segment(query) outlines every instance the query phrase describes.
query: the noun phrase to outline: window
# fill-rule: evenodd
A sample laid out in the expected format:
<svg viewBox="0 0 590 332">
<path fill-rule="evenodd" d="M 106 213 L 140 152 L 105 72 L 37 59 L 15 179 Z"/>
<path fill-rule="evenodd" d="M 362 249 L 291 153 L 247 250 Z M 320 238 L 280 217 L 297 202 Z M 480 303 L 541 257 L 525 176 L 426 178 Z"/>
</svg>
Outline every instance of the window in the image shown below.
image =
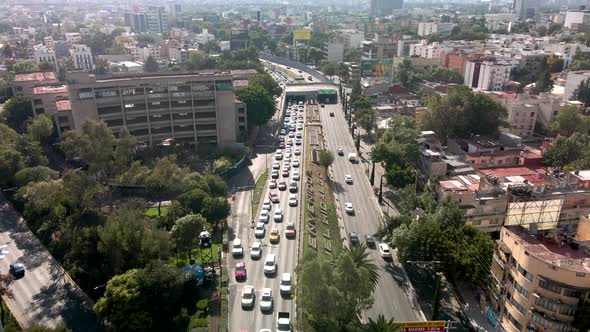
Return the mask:
<svg viewBox="0 0 590 332">
<path fill-rule="evenodd" d="M 515 282 L 515 288 L 518 292 L 521 295 L 525 298 L 528 299 L 530 295 L 530 293 L 519 284 Z"/>
<path fill-rule="evenodd" d="M 512 297 L 510 300 L 510 302 L 523 316 L 526 315 L 526 309 Z"/>
<path fill-rule="evenodd" d="M 549 281 L 541 279 L 539 282 L 539 287 L 550 291 L 557 294 L 561 294 L 563 288 Z"/>
<path fill-rule="evenodd" d="M 520 322 L 513 317 L 508 312 L 508 314 L 507 316 L 509 321 L 519 330 L 523 329 L 522 328 L 522 326 Z"/>
<path fill-rule="evenodd" d="M 580 298 L 582 294 L 581 291 L 570 289 L 568 289 L 566 288 L 563 295 L 569 297 L 576 298 Z"/>
<path fill-rule="evenodd" d="M 576 275 L 576 277 L 585 277 L 585 273 L 581 272 L 577 272 Z"/>
<path fill-rule="evenodd" d="M 518 272 L 524 277 L 531 282 L 534 280 L 534 275 L 531 273 L 527 271 L 520 265 L 518 265 Z"/>
<path fill-rule="evenodd" d="M 537 298 L 535 302 L 535 304 L 543 308 L 553 312 L 557 312 L 558 307 L 557 303 L 553 301 L 546 298 Z"/>
<path fill-rule="evenodd" d="M 535 113 L 536 112 L 530 112 L 530 117 L 534 117 Z"/>
<path fill-rule="evenodd" d="M 573 316 L 576 310 L 576 307 L 574 306 L 562 305 L 559 310 L 559 313 L 565 315 L 569 316 Z"/>
</svg>

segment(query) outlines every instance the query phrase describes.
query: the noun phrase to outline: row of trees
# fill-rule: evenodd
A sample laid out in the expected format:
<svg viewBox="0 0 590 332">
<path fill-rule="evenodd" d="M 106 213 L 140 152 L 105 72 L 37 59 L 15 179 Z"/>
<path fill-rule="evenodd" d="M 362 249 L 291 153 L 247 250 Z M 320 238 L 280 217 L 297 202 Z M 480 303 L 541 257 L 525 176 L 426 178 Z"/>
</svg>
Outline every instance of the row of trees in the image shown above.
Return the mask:
<svg viewBox="0 0 590 332">
<path fill-rule="evenodd" d="M 266 73 L 262 73 L 249 80 L 248 86 L 237 89 L 236 93 L 242 102 L 247 103 L 248 126 L 258 126 L 266 124 L 271 117 L 275 114 L 276 108 L 275 97 L 279 96 L 282 92 L 282 89 L 270 75 Z"/>
</svg>

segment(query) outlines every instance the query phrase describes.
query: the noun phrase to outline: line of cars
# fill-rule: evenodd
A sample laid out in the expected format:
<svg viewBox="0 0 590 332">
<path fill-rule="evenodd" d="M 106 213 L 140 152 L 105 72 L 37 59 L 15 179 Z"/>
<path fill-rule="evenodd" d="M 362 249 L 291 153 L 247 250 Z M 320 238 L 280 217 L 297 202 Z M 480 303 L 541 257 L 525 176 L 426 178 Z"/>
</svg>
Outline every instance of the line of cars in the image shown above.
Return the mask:
<svg viewBox="0 0 590 332">
<path fill-rule="evenodd" d="M 299 105 L 290 105 L 286 115 L 290 120 L 285 121 L 280 133 L 272 169 L 273 173 L 268 183 L 269 189 L 268 195 L 263 201 L 260 213 L 257 218 L 254 233 L 255 239 L 250 250 L 250 259 L 255 260 L 261 260 L 264 256 L 263 265 L 264 276 L 268 278 L 280 274 L 279 292 L 282 297 L 290 299 L 293 285 L 291 273 L 279 273 L 278 264 L 278 255 L 271 253 L 263 254 L 263 246 L 262 241 L 268 237 L 269 244 L 279 244 L 281 239 L 278 223 L 285 223 L 283 229 L 283 236 L 288 240 L 296 239 L 297 235 L 295 220 L 288 220 L 291 213 L 286 213 L 285 209 L 298 207 L 298 193 L 300 177 L 299 170 L 301 165 L 299 159 L 303 136 L 303 102 Z M 266 313 L 274 311 L 274 296 L 272 288 L 263 287 L 258 294 L 253 286 L 249 285 L 243 287 L 240 298 L 241 309 L 248 310 L 258 306 L 260 311 Z M 277 331 L 290 331 L 289 312 L 279 312 L 276 323 Z M 235 276 L 237 281 L 246 281 L 245 265 L 244 261 L 236 261 Z M 232 253 L 236 259 L 245 255 L 240 239 L 234 239 Z M 280 191 L 288 191 L 288 205 L 281 205 Z M 283 176 L 279 177 L 279 170 Z"/>
</svg>

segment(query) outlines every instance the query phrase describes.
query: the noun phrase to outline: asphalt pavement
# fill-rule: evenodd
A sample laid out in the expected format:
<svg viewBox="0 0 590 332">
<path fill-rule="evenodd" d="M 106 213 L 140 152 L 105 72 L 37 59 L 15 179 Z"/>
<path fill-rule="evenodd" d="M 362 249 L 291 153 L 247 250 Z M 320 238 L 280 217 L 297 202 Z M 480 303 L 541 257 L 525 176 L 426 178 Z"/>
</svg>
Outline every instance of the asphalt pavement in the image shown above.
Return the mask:
<svg viewBox="0 0 590 332">
<path fill-rule="evenodd" d="M 293 297 L 281 297 L 279 288 L 282 273 L 290 273 L 294 282 L 296 279 L 294 273 L 297 264 L 299 235 L 301 216 L 301 198 L 299 189 L 298 196 L 298 204 L 295 208 L 288 205 L 289 190 L 281 191 L 277 189 L 268 189 L 268 179 L 261 199 L 268 197 L 269 191 L 279 194 L 280 203 L 272 204 L 271 217 L 266 226 L 266 233 L 263 239 L 255 239 L 252 220 L 258 221 L 260 208 L 256 212 L 253 219 L 250 214 L 251 201 L 252 197 L 251 191 L 242 191 L 237 193 L 232 210 L 232 223 L 235 236 L 242 240 L 244 251 L 244 256 L 238 258 L 228 257 L 228 262 L 230 273 L 229 302 L 229 331 L 234 332 L 242 330 L 251 331 L 258 331 L 262 329 L 268 329 L 275 330 L 277 312 L 282 311 L 290 312 L 294 324 L 295 305 Z M 255 286 L 256 300 L 253 309 L 246 310 L 241 307 L 240 296 L 245 285 Z M 262 289 L 267 287 L 272 289 L 274 302 L 273 310 L 269 312 L 261 312 L 259 305 L 260 296 Z M 277 257 L 277 272 L 274 276 L 268 277 L 264 275 L 264 260 L 266 255 L 272 253 Z M 246 263 L 247 277 L 245 281 L 236 281 L 234 276 L 235 264 L 240 260 Z M 260 161 L 254 161 L 252 166 L 257 165 L 250 173 L 256 172 L 261 173 L 261 165 L 270 167 L 275 156 L 271 153 L 266 165 L 266 156 L 259 155 Z M 250 259 L 250 251 L 253 241 L 260 241 L 263 245 L 261 258 L 256 260 Z M 288 222 L 295 222 L 297 234 L 296 239 L 286 239 L 284 232 Z M 272 245 L 269 240 L 270 230 L 275 227 L 279 230 L 280 242 Z M 275 210 L 280 207 L 283 211 L 284 217 L 282 222 L 273 222 L 272 217 Z M 300 156 L 291 156 L 292 162 L 295 158 L 300 160 L 300 177 L 304 175 L 303 163 L 304 154 L 303 145 L 299 146 L 302 151 Z M 276 181 L 284 181 L 289 185 L 294 168 L 292 166 L 288 178 L 281 177 Z"/>
<path fill-rule="evenodd" d="M 331 167 L 335 190 L 337 208 L 342 216 L 346 233 L 356 232 L 363 241 L 366 234 L 373 234 L 377 231 L 382 219 L 382 213 L 365 171 L 360 163 L 353 163 L 348 160 L 348 152 L 357 152 L 340 104 L 326 104 L 324 108 L 320 108 L 321 114 L 321 121 L 326 139 L 327 148 L 335 153 L 335 160 Z M 376 318 L 380 313 L 387 318 L 393 318 L 397 321 L 414 321 L 419 320 L 419 316 L 412 304 L 409 297 L 412 293 L 411 286 L 403 270 L 396 261 L 390 262 L 383 260 L 377 249 L 370 249 L 372 258 L 379 268 L 380 279 L 374 294 L 374 304 L 366 313 L 367 317 Z M 347 201 L 352 203 L 355 211 L 355 215 L 349 215 L 344 212 L 344 205 Z M 352 175 L 354 184 L 350 185 L 345 183 L 344 179 L 345 175 Z M 345 156 L 337 156 L 337 148 L 342 148 Z M 334 112 L 334 117 L 329 116 L 329 112 Z"/>
<path fill-rule="evenodd" d="M 29 229 L 20 215 L 0 193 L 0 273 L 8 273 L 10 263 L 17 261 L 23 264 L 26 270 L 24 277 L 17 279 L 10 284 L 9 289 L 12 294 L 3 297 L 9 309 L 21 327 L 37 325 L 53 328 L 63 323 L 73 331 L 102 331 L 100 322 L 92 309 L 93 305 L 83 292 L 75 285 L 68 275 Z"/>
</svg>

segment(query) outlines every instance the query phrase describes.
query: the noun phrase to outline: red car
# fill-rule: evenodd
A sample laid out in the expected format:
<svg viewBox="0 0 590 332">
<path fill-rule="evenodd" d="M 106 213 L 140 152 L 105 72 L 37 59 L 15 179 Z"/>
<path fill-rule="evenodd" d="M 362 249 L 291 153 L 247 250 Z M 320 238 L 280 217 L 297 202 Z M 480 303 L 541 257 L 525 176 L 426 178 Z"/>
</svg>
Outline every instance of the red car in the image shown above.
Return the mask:
<svg viewBox="0 0 590 332">
<path fill-rule="evenodd" d="M 279 203 L 279 198 L 278 194 L 274 193 L 269 193 L 269 199 L 270 199 L 272 203 Z"/>
<path fill-rule="evenodd" d="M 235 272 L 235 279 L 238 280 L 245 280 L 247 275 L 246 270 L 245 264 L 243 261 L 239 261 L 236 263 Z"/>
<path fill-rule="evenodd" d="M 289 171 L 287 170 L 283 170 L 282 175 L 283 178 L 288 178 L 289 176 Z"/>
<path fill-rule="evenodd" d="M 282 191 L 286 190 L 287 186 L 285 181 L 282 181 L 278 183 L 278 189 Z"/>
</svg>

